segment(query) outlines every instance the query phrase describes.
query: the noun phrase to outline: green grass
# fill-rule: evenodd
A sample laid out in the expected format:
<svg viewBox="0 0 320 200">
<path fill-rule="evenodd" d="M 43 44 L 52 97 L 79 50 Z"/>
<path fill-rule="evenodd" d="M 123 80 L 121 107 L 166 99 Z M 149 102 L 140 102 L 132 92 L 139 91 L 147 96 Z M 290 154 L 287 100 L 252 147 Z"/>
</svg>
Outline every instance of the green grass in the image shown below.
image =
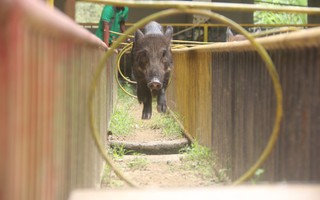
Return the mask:
<svg viewBox="0 0 320 200">
<path fill-rule="evenodd" d="M 180 150 L 182 151 L 179 152 L 186 154 L 185 163 L 185 167 L 193 170 L 200 173 L 198 175 L 204 176 L 206 178 L 214 178 L 215 176 L 215 168 L 214 170 L 215 164 L 215 159 L 211 150 L 208 148 L 204 146 L 198 144 L 198 142 L 195 142 L 190 145 L 192 146 L 188 146 Z"/>
<path fill-rule="evenodd" d="M 115 145 L 117 146 L 112 146 L 114 147 L 110 149 L 110 154 L 112 154 L 113 158 L 118 159 L 122 159 L 124 155 L 132 154 L 134 152 L 125 149 L 124 146 L 125 145 Z"/>
<path fill-rule="evenodd" d="M 196 174 L 197 175 L 207 179 L 211 179 L 215 182 L 223 182 L 227 180 L 228 178 L 226 173 L 228 169 L 218 169 L 216 163 L 216 158 L 213 153 L 212 150 L 207 147 L 200 145 L 197 141 L 186 147 L 182 149 L 181 149 L 180 153 L 182 153 L 186 155 L 186 157 L 184 161 L 184 168 L 189 169 L 195 172 Z"/>
<path fill-rule="evenodd" d="M 307 14 L 288 13 L 259 11 L 255 11 L 257 12 L 254 12 L 254 23 L 257 24 L 307 24 Z M 307 6 L 307 0 L 256 0 L 255 2 L 266 7 L 273 7 L 274 5 L 279 6 L 288 5 Z"/>
<path fill-rule="evenodd" d="M 127 110 L 123 108 L 118 108 L 114 113 L 112 117 L 110 126 L 110 130 L 113 134 L 120 135 L 130 134 L 132 128 L 134 124 L 133 122 L 133 118 L 128 114 L 128 110 Z"/>
<path fill-rule="evenodd" d="M 118 89 L 118 101 L 114 112 L 112 115 L 110 125 L 110 130 L 113 134 L 120 135 L 130 134 L 132 131 L 133 126 L 134 128 L 134 119 L 132 115 L 131 116 L 130 108 L 136 103 L 137 103 L 135 98 L 130 97 L 122 91 L 120 87 Z M 124 87 L 127 91 L 131 92 L 133 91 L 132 87 L 128 84 L 124 85 Z"/>
<path fill-rule="evenodd" d="M 253 177 L 251 179 L 251 183 L 253 184 L 257 184 L 258 182 L 261 178 L 265 172 L 265 170 L 260 168 L 256 170 Z"/>
<path fill-rule="evenodd" d="M 108 165 L 105 165 L 103 171 L 102 180 L 101 180 L 103 185 L 113 188 L 119 188 L 124 186 L 125 184 L 124 182 L 117 177 Z"/>
<path fill-rule="evenodd" d="M 129 97 L 119 86 L 118 88 L 118 99 L 121 103 L 125 103 L 126 102 L 131 104 L 134 100 L 135 104 L 137 100 L 135 98 Z M 134 92 L 134 88 L 135 86 L 130 84 L 127 82 L 125 82 L 122 86 L 125 90 L 131 94 L 132 94 L 136 93 Z"/>
<path fill-rule="evenodd" d="M 151 129 L 161 129 L 161 131 L 164 135 L 169 137 L 172 136 L 180 136 L 184 133 L 183 132 L 180 126 L 176 120 L 169 114 L 157 114 L 159 115 L 154 115 L 152 119 L 151 118 L 150 123 L 149 125 Z"/>
<path fill-rule="evenodd" d="M 98 23 L 101 16 L 101 13 L 103 9 L 104 5 L 102 4 L 91 3 L 85 2 L 80 2 L 76 1 L 76 6 L 75 4 L 76 9 L 75 18 L 76 22 L 81 23 Z"/>
<path fill-rule="evenodd" d="M 186 153 L 189 160 L 196 161 L 200 162 L 209 160 L 213 158 L 213 156 L 211 150 L 207 147 L 203 146 L 199 144 L 197 143 L 199 142 L 195 142 L 191 144 L 191 146 L 186 147 L 181 151 Z"/>
<path fill-rule="evenodd" d="M 126 165 L 128 166 L 128 167 L 133 170 L 140 170 L 145 169 L 148 164 L 149 163 L 147 159 L 142 157 L 136 157 Z"/>
</svg>

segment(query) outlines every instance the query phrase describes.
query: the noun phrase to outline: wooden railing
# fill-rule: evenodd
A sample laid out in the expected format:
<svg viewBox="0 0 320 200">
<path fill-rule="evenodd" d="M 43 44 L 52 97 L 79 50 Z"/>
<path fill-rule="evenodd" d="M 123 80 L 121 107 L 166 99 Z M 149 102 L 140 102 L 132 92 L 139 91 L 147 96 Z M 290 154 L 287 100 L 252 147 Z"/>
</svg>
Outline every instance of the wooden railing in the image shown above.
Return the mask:
<svg viewBox="0 0 320 200">
<path fill-rule="evenodd" d="M 45 200 L 66 199 L 71 191 L 76 188 L 96 188 L 99 184 L 102 165 L 102 160 L 90 134 L 87 103 L 89 89 L 94 71 L 106 48 L 105 44 L 92 34 L 41 1 L 2 1 L 0 8 L 0 23 L 1 27 L 0 38 L 0 155 L 0 199 L 16 200 L 20 199 L 31 200 Z M 101 139 L 105 138 L 108 124 L 113 106 L 114 78 L 113 67 L 114 59 L 110 59 L 101 79 L 95 99 L 95 110 L 94 114 L 101 134 Z"/>
</svg>

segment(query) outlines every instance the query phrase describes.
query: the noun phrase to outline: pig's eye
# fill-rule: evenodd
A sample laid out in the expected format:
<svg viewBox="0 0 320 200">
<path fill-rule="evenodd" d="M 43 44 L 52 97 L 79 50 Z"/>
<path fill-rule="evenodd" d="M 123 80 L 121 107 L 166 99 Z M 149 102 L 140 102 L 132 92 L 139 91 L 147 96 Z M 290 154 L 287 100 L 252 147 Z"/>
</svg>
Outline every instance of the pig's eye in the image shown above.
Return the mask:
<svg viewBox="0 0 320 200">
<path fill-rule="evenodd" d="M 143 51 L 139 51 L 138 54 L 139 57 L 146 57 L 147 55 L 147 54 L 146 50 L 141 50 Z"/>
<path fill-rule="evenodd" d="M 148 60 L 147 52 L 146 51 L 143 51 L 139 52 L 138 56 L 141 63 L 146 63 Z"/>
<path fill-rule="evenodd" d="M 166 57 L 167 53 L 167 50 L 163 50 L 162 52 L 162 56 L 163 58 Z"/>
</svg>

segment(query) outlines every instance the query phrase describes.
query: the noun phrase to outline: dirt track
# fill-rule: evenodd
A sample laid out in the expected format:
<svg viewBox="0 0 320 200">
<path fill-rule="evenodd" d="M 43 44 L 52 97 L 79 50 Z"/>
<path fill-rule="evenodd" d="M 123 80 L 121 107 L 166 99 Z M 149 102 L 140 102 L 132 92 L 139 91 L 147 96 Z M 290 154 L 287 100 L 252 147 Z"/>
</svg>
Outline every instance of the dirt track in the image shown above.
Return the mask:
<svg viewBox="0 0 320 200">
<path fill-rule="evenodd" d="M 198 161 L 190 160 L 186 154 L 174 154 L 152 155 L 144 155 L 139 152 L 139 155 L 124 155 L 123 157 L 114 159 L 118 166 L 128 178 L 132 180 L 138 185 L 142 187 L 197 187 L 212 186 L 221 183 L 222 179 L 219 174 L 219 171 L 215 170 L 212 166 L 207 166 L 213 163 L 202 161 Z M 126 136 L 119 136 L 113 135 L 109 137 L 109 142 L 112 140 L 123 141 L 129 143 L 139 143 L 142 145 L 153 143 L 163 143 L 183 138 L 180 136 L 165 136 L 158 128 L 148 128 L 142 124 L 149 122 L 147 121 L 141 121 L 141 116 L 142 106 L 137 103 L 131 108 L 130 114 L 131 112 L 137 123 L 134 127 L 133 133 Z M 124 188 L 128 187 L 125 183 L 117 178 L 114 173 L 106 169 L 105 172 L 104 179 L 102 182 L 102 188 Z M 160 114 L 154 111 L 153 118 Z"/>
</svg>

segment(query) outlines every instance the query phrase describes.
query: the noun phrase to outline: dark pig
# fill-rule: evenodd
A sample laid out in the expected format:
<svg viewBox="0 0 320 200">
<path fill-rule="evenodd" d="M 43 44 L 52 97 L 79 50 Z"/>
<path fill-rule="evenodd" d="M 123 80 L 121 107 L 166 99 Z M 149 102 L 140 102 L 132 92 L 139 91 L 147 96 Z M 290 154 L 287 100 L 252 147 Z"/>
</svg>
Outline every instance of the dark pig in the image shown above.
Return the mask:
<svg viewBox="0 0 320 200">
<path fill-rule="evenodd" d="M 234 35 L 231 30 L 230 27 L 227 27 L 226 36 L 226 42 L 230 42 L 239 41 L 247 40 L 247 39 L 244 35 L 238 34 Z"/>
<path fill-rule="evenodd" d="M 135 34 L 132 52 L 133 63 L 132 66 L 134 76 L 137 82 L 137 95 L 139 103 L 143 103 L 142 119 L 150 119 L 152 115 L 152 98 L 157 96 L 157 108 L 158 112 L 165 113 L 167 108 L 166 103 L 166 98 L 165 93 L 170 77 L 171 70 L 173 69 L 172 54 L 170 45 L 171 43 L 173 30 L 172 26 L 168 26 L 165 31 L 163 29 L 161 25 L 156 22 L 152 21 L 145 26 L 143 32 L 138 29 Z"/>
</svg>

